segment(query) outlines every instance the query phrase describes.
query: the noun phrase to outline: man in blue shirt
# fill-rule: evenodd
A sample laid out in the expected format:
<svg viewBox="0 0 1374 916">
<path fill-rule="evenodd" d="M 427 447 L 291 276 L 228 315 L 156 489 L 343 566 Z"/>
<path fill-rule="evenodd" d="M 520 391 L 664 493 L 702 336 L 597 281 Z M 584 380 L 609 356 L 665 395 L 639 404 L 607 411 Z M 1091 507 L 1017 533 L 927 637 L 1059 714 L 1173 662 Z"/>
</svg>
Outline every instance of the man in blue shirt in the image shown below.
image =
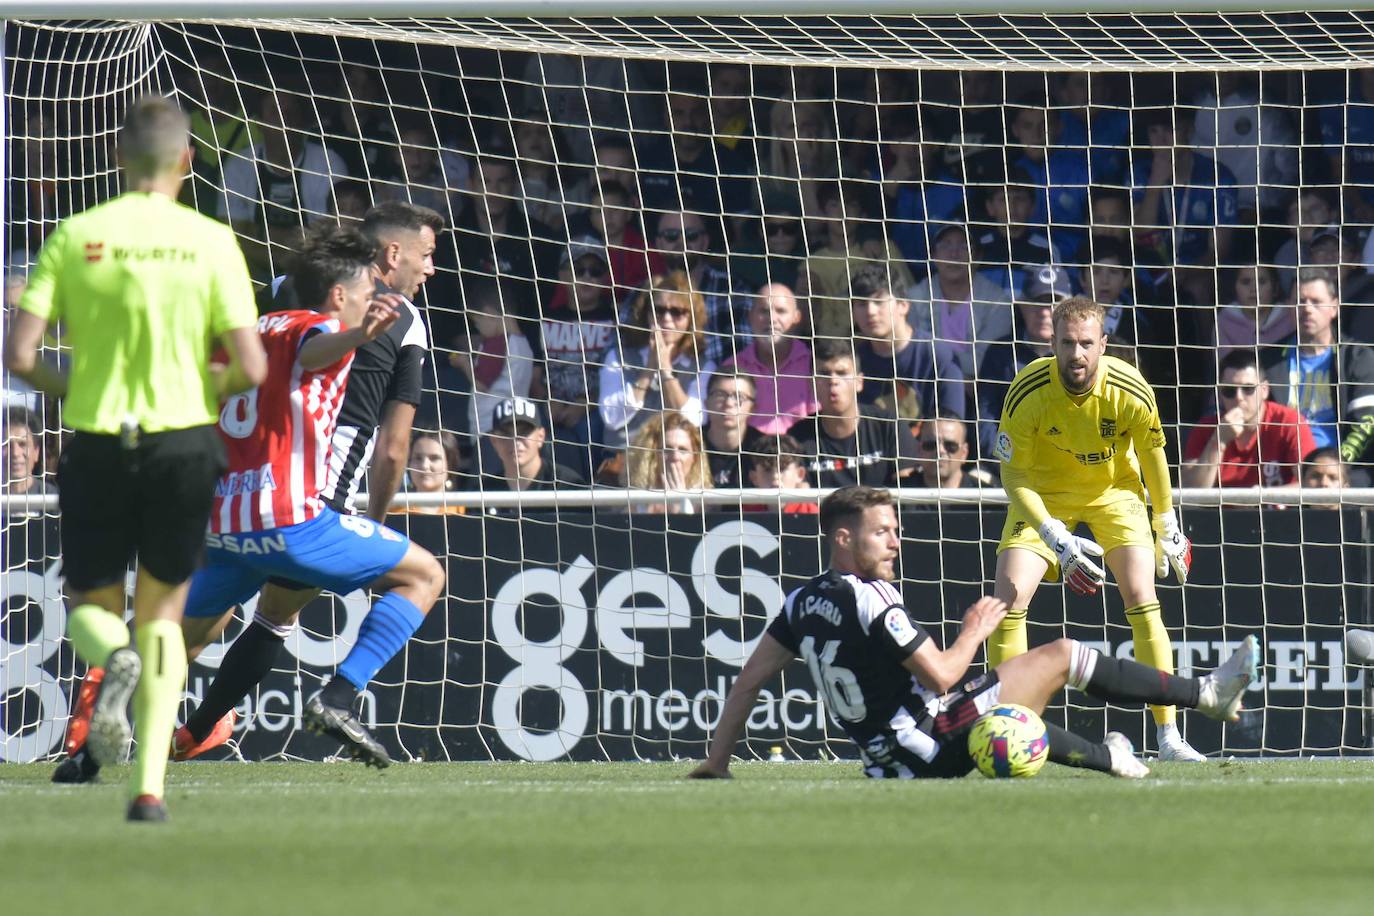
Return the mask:
<svg viewBox="0 0 1374 916">
<path fill-rule="evenodd" d="M 1310 424 L 1316 447 L 1341 447 L 1343 460 L 1350 464 L 1355 485 L 1363 485 L 1374 457 L 1374 349 L 1360 344 L 1340 344 L 1336 320 L 1340 310 L 1335 272 L 1329 267 L 1304 268 L 1299 274 L 1298 330 L 1290 345 L 1283 348 L 1266 370 L 1272 400 L 1298 409 Z"/>
</svg>

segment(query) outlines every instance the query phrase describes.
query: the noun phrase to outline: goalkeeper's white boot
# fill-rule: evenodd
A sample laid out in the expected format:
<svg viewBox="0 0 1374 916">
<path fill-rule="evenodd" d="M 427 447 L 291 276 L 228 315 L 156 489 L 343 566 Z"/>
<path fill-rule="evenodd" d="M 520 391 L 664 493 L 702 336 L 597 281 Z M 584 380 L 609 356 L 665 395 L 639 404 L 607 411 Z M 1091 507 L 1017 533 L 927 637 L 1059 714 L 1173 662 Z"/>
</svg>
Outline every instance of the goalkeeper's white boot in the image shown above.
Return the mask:
<svg viewBox="0 0 1374 916">
<path fill-rule="evenodd" d="M 1157 726 L 1157 739 L 1159 751 L 1159 761 L 1164 762 L 1206 762 L 1206 757 L 1189 745 L 1179 732 L 1175 723 Z"/>
<path fill-rule="evenodd" d="M 1137 779 L 1147 777 L 1150 772 L 1147 766 L 1135 756 L 1133 745 L 1123 733 L 1113 731 L 1107 734 L 1103 743 L 1109 749 L 1112 774 L 1117 777 Z"/>
<path fill-rule="evenodd" d="M 1200 678 L 1199 698 L 1197 706 L 1198 711 L 1211 718 L 1222 721 L 1235 721 L 1242 707 L 1241 702 L 1245 689 L 1258 677 L 1259 647 L 1257 639 L 1251 634 L 1245 638 L 1230 658 L 1222 665 L 1209 674 Z"/>
</svg>

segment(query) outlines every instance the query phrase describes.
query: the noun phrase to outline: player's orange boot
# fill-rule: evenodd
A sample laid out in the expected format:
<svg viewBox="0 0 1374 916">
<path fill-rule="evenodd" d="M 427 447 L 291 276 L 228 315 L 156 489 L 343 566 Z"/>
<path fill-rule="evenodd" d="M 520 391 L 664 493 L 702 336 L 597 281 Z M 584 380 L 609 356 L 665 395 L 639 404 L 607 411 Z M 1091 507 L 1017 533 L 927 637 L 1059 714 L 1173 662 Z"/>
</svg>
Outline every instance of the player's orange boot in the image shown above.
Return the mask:
<svg viewBox="0 0 1374 916">
<path fill-rule="evenodd" d="M 83 679 L 68 723 L 64 745 L 64 749 L 69 757 L 74 756 L 85 744 L 95 703 L 104 677 L 104 669 L 99 667 L 90 667 Z"/>
<path fill-rule="evenodd" d="M 192 759 L 207 751 L 224 744 L 231 737 L 237 714 L 231 709 L 217 721 L 210 733 L 199 743 L 184 725 L 180 727 L 174 732 L 171 757 L 172 761 L 184 761 Z"/>
</svg>

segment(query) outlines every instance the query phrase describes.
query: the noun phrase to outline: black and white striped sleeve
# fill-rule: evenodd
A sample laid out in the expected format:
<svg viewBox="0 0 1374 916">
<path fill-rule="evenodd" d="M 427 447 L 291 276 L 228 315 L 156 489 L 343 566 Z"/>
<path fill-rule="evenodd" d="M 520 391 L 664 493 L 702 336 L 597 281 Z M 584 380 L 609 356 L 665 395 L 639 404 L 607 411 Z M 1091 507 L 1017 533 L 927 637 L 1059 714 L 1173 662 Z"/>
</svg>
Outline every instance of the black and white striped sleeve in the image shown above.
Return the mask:
<svg viewBox="0 0 1374 916">
<path fill-rule="evenodd" d="M 860 620 L 864 623 L 870 639 L 874 640 L 887 654 L 898 660 L 904 660 L 930 638 L 928 632 L 911 618 L 905 606 L 900 592 L 890 583 L 881 581 L 871 581 L 863 584 L 856 592 Z"/>
</svg>

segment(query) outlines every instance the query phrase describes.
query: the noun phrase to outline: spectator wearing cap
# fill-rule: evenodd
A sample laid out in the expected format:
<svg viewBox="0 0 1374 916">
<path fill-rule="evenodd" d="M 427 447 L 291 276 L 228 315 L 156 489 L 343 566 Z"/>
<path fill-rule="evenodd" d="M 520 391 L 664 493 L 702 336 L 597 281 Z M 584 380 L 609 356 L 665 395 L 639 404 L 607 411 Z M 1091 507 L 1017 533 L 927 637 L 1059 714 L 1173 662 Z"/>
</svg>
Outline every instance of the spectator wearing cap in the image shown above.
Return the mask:
<svg viewBox="0 0 1374 916">
<path fill-rule="evenodd" d="M 1033 360 L 1053 354 L 1053 305 L 1074 295 L 1068 273 L 1064 268 L 1045 263 L 1034 270 L 1023 288 L 1023 298 L 1016 302 L 1014 328 L 987 348 L 979 364 L 976 379 L 978 439 L 982 456 L 991 455 L 1006 393 L 1015 376 Z"/>
<path fill-rule="evenodd" d="M 1301 458 L 1314 449 L 1311 428 L 1298 410 L 1269 400 L 1270 386 L 1260 373 L 1254 349 L 1234 349 L 1220 362 L 1217 392 L 1218 412 L 1205 417 L 1188 434 L 1179 476 L 1184 487 L 1236 487 L 1273 486 L 1297 483 Z"/>
<path fill-rule="evenodd" d="M 590 408 L 599 402 L 599 371 L 609 350 L 614 344 L 617 319 L 608 278 L 608 256 L 599 239 L 584 236 L 567 247 L 559 274 L 565 305 L 547 309 L 540 324 L 544 363 L 543 390 L 548 398 L 551 435 L 561 450 L 580 456 L 574 469 L 586 479 L 593 466 L 593 444 L 601 442 L 600 413 Z"/>
<path fill-rule="evenodd" d="M 664 276 L 654 277 L 633 303 L 628 323 L 622 326 L 619 343 L 608 355 L 600 374 L 600 413 L 604 428 L 603 444 L 609 449 L 623 450 L 635 437 L 642 424 L 665 409 L 675 411 L 697 426 L 702 426 L 705 386 L 716 366 L 702 360 L 706 313 L 704 297 L 692 290 L 687 275 L 679 270 Z"/>
<path fill-rule="evenodd" d="M 667 273 L 680 270 L 688 274 L 691 289 L 704 296 L 707 315 L 704 360 L 719 365 L 735 354 L 737 347 L 748 341 L 748 296 L 736 295 L 730 276 L 714 263 L 718 244 L 719 222 L 713 219 L 710 224 L 698 213 L 674 211 L 660 215 L 650 254 L 661 257 Z"/>
<path fill-rule="evenodd" d="M 38 470 L 41 453 L 42 431 L 35 414 L 23 407 L 16 407 L 6 409 L 4 436 L 3 479 L 0 483 L 0 489 L 6 495 L 40 496 L 57 493 L 56 485 L 48 483 Z"/>
<path fill-rule="evenodd" d="M 547 432 L 535 404 L 526 398 L 511 398 L 497 406 L 492 427 L 485 439 L 496 456 L 497 462 L 484 462 L 479 485 L 483 491 L 536 491 L 585 486 L 585 479 L 574 469 L 554 460 L 547 442 Z"/>
<path fill-rule="evenodd" d="M 990 344 L 1007 336 L 1012 330 L 1013 320 L 1009 297 L 1000 285 L 974 270 L 972 260 L 976 249 L 971 251 L 967 229 L 961 224 L 947 224 L 934 228 L 931 274 L 912 288 L 906 298 L 910 305 L 909 319 L 917 339 L 931 339 L 950 348 L 956 362 L 966 378 L 974 378 L 977 363 Z"/>
<path fill-rule="evenodd" d="M 894 294 L 888 271 L 871 264 L 861 269 L 851 278 L 850 287 L 857 356 L 865 384 L 860 392 L 860 403 L 881 407 L 904 420 L 917 420 L 943 410 L 962 416 L 966 408 L 965 378 L 948 347 L 927 339 L 918 341 L 908 318 L 910 304 Z"/>
<path fill-rule="evenodd" d="M 984 482 L 964 469 L 970 455 L 967 426 L 958 416 L 943 412 L 922 424 L 918 442 L 921 457 L 912 483 L 923 487 L 946 489 L 976 488 Z"/>
<path fill-rule="evenodd" d="M 749 421 L 751 427 L 766 435 L 776 435 L 786 432 L 800 419 L 815 413 L 819 406 L 812 382 L 813 367 L 811 349 L 798 337 L 797 330 L 802 321 L 802 314 L 793 291 L 780 284 L 769 284 L 759 290 L 749 311 L 749 327 L 753 338 L 751 343 L 720 367 L 722 371 L 750 376 L 755 386 L 756 399 Z"/>
<path fill-rule="evenodd" d="M 1230 303 L 1219 308 L 1216 314 L 1216 345 L 1219 358 L 1223 358 L 1236 348 L 1250 348 L 1278 344 L 1295 332 L 1295 309 L 1290 305 L 1278 305 L 1282 294 L 1276 269 L 1268 264 L 1237 268 L 1233 273 L 1231 286 L 1233 295 Z"/>
<path fill-rule="evenodd" d="M 892 486 L 915 470 L 918 452 L 909 424 L 878 408 L 863 409 L 858 398 L 864 383 L 850 341 L 824 340 L 817 344 L 815 387 L 820 406 L 818 415 L 798 422 L 790 432 L 806 447 L 807 467 L 815 484 L 823 488 L 855 485 Z"/>
<path fill-rule="evenodd" d="M 849 279 L 856 271 L 868 266 L 878 266 L 891 274 L 890 284 L 897 289 L 910 289 L 914 279 L 899 250 L 884 234 L 877 201 L 867 191 L 867 186 L 852 182 L 842 183 L 830 181 L 820 183 L 816 194 L 823 209 L 824 244 L 812 253 L 807 263 L 811 330 L 815 339 L 849 339 L 853 334 L 850 300 Z"/>
</svg>

